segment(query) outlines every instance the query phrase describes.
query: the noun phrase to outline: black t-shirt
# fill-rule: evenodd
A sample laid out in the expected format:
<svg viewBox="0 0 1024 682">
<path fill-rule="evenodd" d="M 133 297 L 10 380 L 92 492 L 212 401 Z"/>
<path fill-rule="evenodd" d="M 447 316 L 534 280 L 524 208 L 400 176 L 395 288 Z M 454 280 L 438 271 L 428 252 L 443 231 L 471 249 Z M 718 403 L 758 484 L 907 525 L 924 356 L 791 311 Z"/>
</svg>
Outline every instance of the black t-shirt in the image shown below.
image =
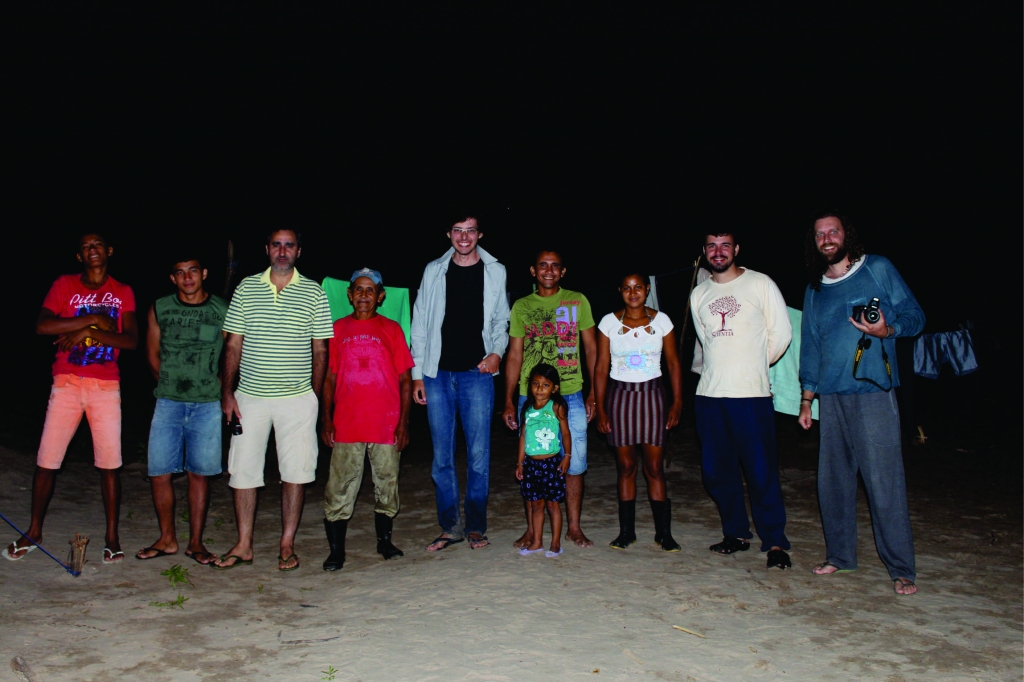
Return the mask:
<svg viewBox="0 0 1024 682">
<path fill-rule="evenodd" d="M 451 261 L 446 274 L 446 305 L 441 331 L 442 343 L 438 370 L 457 372 L 469 371 L 478 365 L 486 353 L 482 333 L 484 323 L 483 304 L 484 278 L 484 264 L 481 260 L 470 266 L 460 266 Z"/>
</svg>

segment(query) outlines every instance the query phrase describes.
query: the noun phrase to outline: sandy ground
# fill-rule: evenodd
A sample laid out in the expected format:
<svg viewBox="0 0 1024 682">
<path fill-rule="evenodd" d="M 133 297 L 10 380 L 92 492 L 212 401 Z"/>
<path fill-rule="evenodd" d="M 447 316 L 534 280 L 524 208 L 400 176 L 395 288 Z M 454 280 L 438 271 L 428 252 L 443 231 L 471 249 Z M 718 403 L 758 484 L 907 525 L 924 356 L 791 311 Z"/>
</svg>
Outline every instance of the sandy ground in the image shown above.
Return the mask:
<svg viewBox="0 0 1024 682">
<path fill-rule="evenodd" d="M 674 499 L 674 534 L 684 550 L 671 555 L 654 548 L 649 507 L 638 504 L 638 543 L 624 552 L 606 547 L 617 531 L 613 460 L 606 446 L 593 432 L 583 528 L 598 545 L 588 551 L 569 546 L 560 558 L 519 557 L 510 545 L 522 530 L 521 500 L 513 477 L 514 440 L 495 426 L 488 549 L 471 551 L 464 542 L 434 556 L 422 549 L 437 533 L 426 435 L 421 426 L 403 460 L 402 512 L 396 520 L 395 542 L 407 556 L 385 563 L 374 551 L 371 487 L 365 480 L 349 534 L 348 560 L 342 572 L 326 573 L 319 568 L 327 552 L 321 524 L 322 476 L 310 489 L 296 547 L 304 566 L 291 574 L 276 571 L 280 486 L 270 484 L 260 497 L 255 565 L 218 573 L 177 555 L 139 563 L 130 553 L 157 538 L 155 519 L 140 462 L 125 466 L 121 538 L 129 558 L 119 565 L 100 564 L 103 528 L 97 479 L 88 456 L 78 455 L 66 463 L 46 524 L 45 545 L 62 559 L 76 530 L 93 537 L 82 577 L 74 578 L 39 551 L 16 563 L 0 561 L 0 595 L 6 618 L 0 633 L 0 680 L 234 680 L 238 679 L 341 680 L 853 680 L 1020 680 L 1022 676 L 1022 539 L 1019 448 L 1006 467 L 993 466 L 995 451 L 963 453 L 934 442 L 906 453 L 921 592 L 912 597 L 897 597 L 875 552 L 865 500 L 861 500 L 860 571 L 818 578 L 809 569 L 825 555 L 815 492 L 815 441 L 782 430 L 782 465 L 794 570 L 766 572 L 763 554 L 754 551 L 721 557 L 706 548 L 721 538 L 717 512 L 702 487 L 692 431 L 683 430 L 671 440 L 670 496 Z M 15 523 L 27 524 L 33 456 L 0 447 L 0 510 Z M 207 542 L 215 552 L 233 545 L 234 528 L 226 477 L 214 480 Z M 189 569 L 192 585 L 176 589 L 160 573 L 177 563 Z M 18 655 L 32 670 L 19 676 L 8 663 Z M 156 606 L 180 596 L 187 599 L 180 607 Z M 186 481 L 176 481 L 180 515 Z"/>
</svg>

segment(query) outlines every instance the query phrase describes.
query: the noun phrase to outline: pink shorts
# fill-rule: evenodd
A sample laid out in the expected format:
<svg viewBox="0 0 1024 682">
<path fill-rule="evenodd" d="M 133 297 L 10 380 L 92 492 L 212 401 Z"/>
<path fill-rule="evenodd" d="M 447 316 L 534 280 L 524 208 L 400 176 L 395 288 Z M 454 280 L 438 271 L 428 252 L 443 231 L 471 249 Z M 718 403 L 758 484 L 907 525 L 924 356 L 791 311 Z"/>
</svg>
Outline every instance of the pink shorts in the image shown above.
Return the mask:
<svg viewBox="0 0 1024 682">
<path fill-rule="evenodd" d="M 95 467 L 102 469 L 116 469 L 122 465 L 121 448 L 121 402 L 119 381 L 84 378 L 67 374 L 55 375 L 49 400 L 47 412 L 37 459 L 37 466 L 47 469 L 60 469 L 68 446 L 80 423 L 84 412 L 89 424 L 93 440 Z"/>
</svg>

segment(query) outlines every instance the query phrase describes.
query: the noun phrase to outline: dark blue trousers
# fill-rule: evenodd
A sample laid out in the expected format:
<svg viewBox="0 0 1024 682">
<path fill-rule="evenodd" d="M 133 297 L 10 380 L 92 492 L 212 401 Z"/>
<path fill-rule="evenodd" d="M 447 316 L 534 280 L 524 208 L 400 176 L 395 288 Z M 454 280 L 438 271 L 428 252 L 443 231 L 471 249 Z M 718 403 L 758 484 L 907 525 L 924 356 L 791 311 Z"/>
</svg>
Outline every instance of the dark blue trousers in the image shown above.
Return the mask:
<svg viewBox="0 0 1024 682">
<path fill-rule="evenodd" d="M 746 479 L 753 519 L 761 544 L 761 551 L 767 551 L 774 546 L 789 550 L 790 544 L 784 532 L 786 520 L 779 475 L 774 410 L 771 398 L 713 398 L 697 395 L 694 404 L 697 430 L 702 449 L 702 471 L 705 488 L 717 505 L 721 516 L 724 536 L 745 539 L 753 538 L 744 500 L 743 478 Z"/>
</svg>

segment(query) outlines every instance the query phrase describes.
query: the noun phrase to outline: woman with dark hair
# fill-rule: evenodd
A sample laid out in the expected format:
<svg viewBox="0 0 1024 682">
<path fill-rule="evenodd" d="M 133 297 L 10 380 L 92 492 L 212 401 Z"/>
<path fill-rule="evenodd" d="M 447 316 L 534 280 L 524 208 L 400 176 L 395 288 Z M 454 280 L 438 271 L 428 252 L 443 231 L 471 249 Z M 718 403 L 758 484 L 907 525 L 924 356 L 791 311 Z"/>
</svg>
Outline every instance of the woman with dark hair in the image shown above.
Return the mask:
<svg viewBox="0 0 1024 682">
<path fill-rule="evenodd" d="M 635 524 L 637 445 L 642 453 L 642 463 L 656 529 L 655 540 L 665 551 L 673 552 L 681 550 L 671 535 L 671 510 L 664 479 L 663 446 L 665 432 L 678 424 L 682 410 L 682 381 L 672 322 L 666 314 L 647 307 L 646 301 L 650 291 L 649 278 L 634 272 L 623 277 L 619 288 L 626 307 L 603 318 L 598 326 L 598 352 L 595 379 L 599 431 L 608 434 L 608 441 L 616 450 L 620 534 L 609 544 L 612 548 L 623 549 L 636 541 Z M 661 366 L 661 357 L 665 359 L 674 399 L 666 415 Z"/>
</svg>

